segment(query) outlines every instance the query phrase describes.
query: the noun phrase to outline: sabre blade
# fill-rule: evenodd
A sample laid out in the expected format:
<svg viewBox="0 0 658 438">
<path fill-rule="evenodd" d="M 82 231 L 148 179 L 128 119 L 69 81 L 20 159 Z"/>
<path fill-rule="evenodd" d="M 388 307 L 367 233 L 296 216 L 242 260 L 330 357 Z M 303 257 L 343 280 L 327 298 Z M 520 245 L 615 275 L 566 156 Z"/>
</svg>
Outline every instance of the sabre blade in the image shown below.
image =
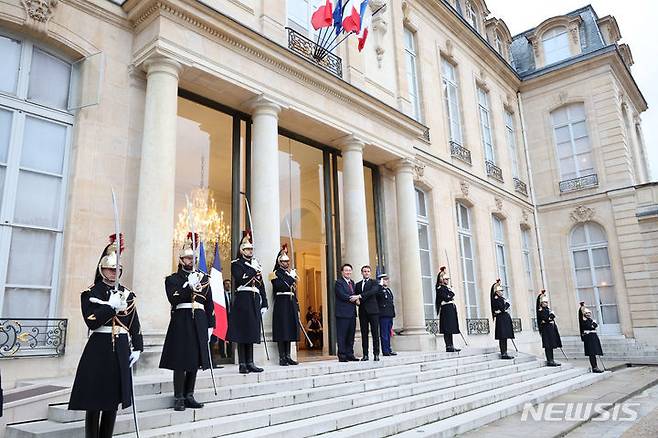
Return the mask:
<svg viewBox="0 0 658 438">
<path fill-rule="evenodd" d="M 121 242 L 120 227 L 118 205 L 117 198 L 115 193 L 114 188 L 111 188 L 114 217 L 115 227 L 115 244 L 117 248 L 116 253 L 115 282 L 114 280 L 114 293 L 118 292 L 120 263 L 121 247 Z"/>
<path fill-rule="evenodd" d="M 191 231 L 192 235 L 192 241 L 193 263 L 193 272 L 196 272 L 197 267 L 196 248 L 196 238 L 195 234 L 194 223 L 192 215 L 191 204 L 188 196 L 186 193 L 186 202 L 188 213 L 188 225 Z"/>
</svg>

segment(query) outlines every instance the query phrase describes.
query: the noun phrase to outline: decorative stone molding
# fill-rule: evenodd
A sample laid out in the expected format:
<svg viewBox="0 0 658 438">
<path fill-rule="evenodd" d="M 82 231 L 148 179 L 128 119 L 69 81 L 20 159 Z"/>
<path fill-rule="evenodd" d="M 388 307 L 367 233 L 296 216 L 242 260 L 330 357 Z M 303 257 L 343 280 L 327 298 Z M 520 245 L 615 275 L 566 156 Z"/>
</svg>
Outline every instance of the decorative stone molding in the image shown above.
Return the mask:
<svg viewBox="0 0 658 438">
<path fill-rule="evenodd" d="M 561 105 L 565 104 L 567 101 L 569 96 L 568 91 L 564 90 L 563 90 L 559 92 L 558 96 L 558 100 Z"/>
<path fill-rule="evenodd" d="M 583 205 L 580 205 L 573 210 L 570 215 L 571 220 L 577 223 L 581 223 L 591 221 L 596 211 L 592 209 Z"/>
<path fill-rule="evenodd" d="M 470 187 L 469 183 L 465 181 L 461 181 L 460 183 L 460 187 L 462 194 L 464 198 L 468 198 L 469 197 L 469 193 Z"/>
<path fill-rule="evenodd" d="M 384 42 L 384 37 L 387 31 L 387 23 L 385 20 L 383 12 L 387 11 L 383 8 L 382 12 L 372 18 L 372 30 L 374 38 L 374 45 L 378 63 L 378 68 L 382 67 L 383 56 L 385 51 Z M 385 5 L 385 0 L 371 0 L 369 3 L 369 7 L 373 13 Z"/>
<path fill-rule="evenodd" d="M 414 181 L 419 181 L 423 179 L 425 167 L 426 167 L 425 164 L 419 161 L 414 161 L 413 166 Z"/>
<path fill-rule="evenodd" d="M 522 210 L 522 221 L 524 224 L 528 224 L 529 220 L 530 212 L 526 210 Z"/>
<path fill-rule="evenodd" d="M 499 197 L 495 197 L 495 202 L 497 211 L 502 211 L 503 209 L 503 199 Z"/>
<path fill-rule="evenodd" d="M 52 17 L 58 4 L 58 0 L 20 0 L 26 12 L 26 26 L 43 33 L 47 33 L 48 22 Z"/>
</svg>

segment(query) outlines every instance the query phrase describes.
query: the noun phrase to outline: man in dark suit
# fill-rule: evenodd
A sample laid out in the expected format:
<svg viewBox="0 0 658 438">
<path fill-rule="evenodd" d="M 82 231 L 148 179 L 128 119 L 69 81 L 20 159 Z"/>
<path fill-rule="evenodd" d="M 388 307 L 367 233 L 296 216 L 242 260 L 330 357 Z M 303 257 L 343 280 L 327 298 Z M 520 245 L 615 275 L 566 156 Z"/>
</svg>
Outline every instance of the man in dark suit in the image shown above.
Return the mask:
<svg viewBox="0 0 658 438">
<path fill-rule="evenodd" d="M 358 299 L 355 293 L 355 285 L 351 278 L 352 266 L 348 264 L 344 264 L 341 269 L 341 277 L 336 280 L 335 287 L 335 297 L 336 295 L 335 307 L 338 351 L 338 358 L 340 362 L 355 361 L 359 361 L 354 355 L 353 347 L 355 335 L 356 323 L 356 307 Z"/>
<path fill-rule="evenodd" d="M 379 325 L 379 308 L 377 300 L 377 296 L 381 293 L 381 287 L 376 281 L 371 278 L 371 267 L 367 265 L 361 268 L 362 280 L 356 284 L 356 292 L 359 297 L 359 318 L 362 340 L 363 356 L 362 361 L 368 361 L 369 346 L 368 333 L 372 333 L 374 361 L 379 361 L 380 346 Z"/>
</svg>

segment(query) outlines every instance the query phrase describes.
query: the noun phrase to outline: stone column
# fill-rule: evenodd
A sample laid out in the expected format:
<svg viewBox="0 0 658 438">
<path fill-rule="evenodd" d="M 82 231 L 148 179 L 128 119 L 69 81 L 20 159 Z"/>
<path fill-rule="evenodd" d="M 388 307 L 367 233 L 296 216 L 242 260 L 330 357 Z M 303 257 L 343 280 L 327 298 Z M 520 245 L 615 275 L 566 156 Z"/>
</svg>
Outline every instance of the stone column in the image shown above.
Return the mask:
<svg viewBox="0 0 658 438">
<path fill-rule="evenodd" d="M 342 150 L 343 184 L 343 203 L 344 209 L 342 213 L 344 220 L 344 235 L 345 249 L 342 255 L 342 262 L 351 264 L 354 268 L 353 277 L 356 282 L 360 276 L 360 267 L 369 263 L 369 255 L 368 236 L 363 158 L 363 152 L 364 142 L 350 135 L 343 144 Z"/>
<path fill-rule="evenodd" d="M 164 277 L 172 272 L 172 246 L 174 235 L 174 211 L 177 104 L 178 81 L 182 66 L 174 60 L 163 56 L 157 56 L 145 61 L 144 68 L 147 73 L 147 82 L 144 113 L 144 119 L 137 205 L 135 242 L 129 246 L 134 248 L 133 287 L 138 297 L 141 323 L 146 332 L 164 333 L 168 323 L 169 305 L 164 292 Z"/>
<path fill-rule="evenodd" d="M 268 297 L 269 309 L 263 320 L 266 338 L 271 340 L 273 300 L 271 285 L 268 277 L 280 247 L 280 218 L 279 185 L 278 126 L 278 115 L 281 109 L 279 105 L 260 95 L 251 103 L 252 113 L 252 134 L 251 195 L 250 204 L 253 223 L 254 253 L 261 264 L 263 269 L 263 277 Z M 275 345 L 268 345 L 271 361 L 278 361 Z M 256 349 L 260 361 L 264 356 L 264 349 Z"/>
<path fill-rule="evenodd" d="M 416 206 L 413 173 L 413 161 L 405 158 L 395 163 L 395 173 L 398 233 L 400 268 L 400 277 L 403 317 L 403 331 L 402 336 L 397 337 L 396 348 L 403 350 L 421 350 L 430 348 L 433 340 L 425 330 L 424 312 L 419 245 L 416 217 Z"/>
</svg>

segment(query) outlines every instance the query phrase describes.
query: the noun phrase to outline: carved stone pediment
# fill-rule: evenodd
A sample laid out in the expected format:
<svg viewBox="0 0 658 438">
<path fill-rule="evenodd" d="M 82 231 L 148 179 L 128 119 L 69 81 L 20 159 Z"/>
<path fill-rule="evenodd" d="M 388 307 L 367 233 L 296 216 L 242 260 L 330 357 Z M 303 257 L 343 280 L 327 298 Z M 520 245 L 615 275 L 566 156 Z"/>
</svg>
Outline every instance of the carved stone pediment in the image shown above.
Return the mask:
<svg viewBox="0 0 658 438">
<path fill-rule="evenodd" d="M 53 15 L 58 4 L 58 0 L 20 0 L 26 12 L 26 25 L 31 28 L 43 33 L 47 32 L 47 28 L 48 22 Z"/>
<path fill-rule="evenodd" d="M 596 212 L 592 209 L 583 205 L 580 205 L 571 212 L 570 217 L 573 221 L 577 223 L 581 223 L 591 221 L 595 213 Z"/>
</svg>

